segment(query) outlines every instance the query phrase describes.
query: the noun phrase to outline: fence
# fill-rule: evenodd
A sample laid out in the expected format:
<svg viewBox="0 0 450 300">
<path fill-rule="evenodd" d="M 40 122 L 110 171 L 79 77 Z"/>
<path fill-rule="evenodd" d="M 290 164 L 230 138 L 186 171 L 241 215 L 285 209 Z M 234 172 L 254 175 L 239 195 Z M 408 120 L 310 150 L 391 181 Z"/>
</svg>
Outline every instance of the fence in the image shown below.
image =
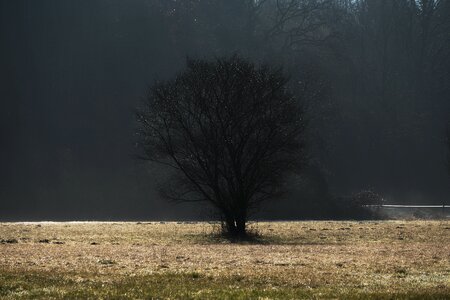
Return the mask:
<svg viewBox="0 0 450 300">
<path fill-rule="evenodd" d="M 417 209 L 432 209 L 430 210 L 440 209 L 442 214 L 442 217 L 446 218 L 450 218 L 450 214 L 446 214 L 446 209 L 450 209 L 450 205 L 445 204 L 439 205 L 411 205 L 391 204 L 381 204 L 379 205 L 363 205 L 366 207 L 378 209 L 384 208 L 391 209 L 415 209 L 417 212 Z"/>
</svg>

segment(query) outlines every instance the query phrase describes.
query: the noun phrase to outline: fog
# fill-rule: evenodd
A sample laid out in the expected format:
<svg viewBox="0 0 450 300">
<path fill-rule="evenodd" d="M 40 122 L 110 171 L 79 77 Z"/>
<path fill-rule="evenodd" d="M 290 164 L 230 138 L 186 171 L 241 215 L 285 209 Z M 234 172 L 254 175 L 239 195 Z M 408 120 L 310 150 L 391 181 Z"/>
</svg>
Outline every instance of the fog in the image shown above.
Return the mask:
<svg viewBox="0 0 450 300">
<path fill-rule="evenodd" d="M 288 1 L 198 0 L 174 1 L 164 0 L 16 1 L 0 0 L 0 220 L 94 220 L 183 219 L 211 217 L 208 207 L 168 203 L 159 196 L 157 188 L 167 172 L 163 167 L 137 160 L 135 110 L 153 81 L 171 78 L 185 66 L 186 56 L 208 59 L 225 55 L 239 54 L 253 61 L 281 65 L 289 75 L 294 88 L 306 89 L 305 78 L 314 78 L 307 83 L 319 86 L 321 97 L 309 94 L 304 100 L 309 113 L 308 144 L 310 163 L 303 173 L 285 181 L 291 190 L 277 204 L 264 207 L 259 215 L 264 218 L 289 218 L 334 217 L 330 204 L 339 205 L 339 197 L 371 188 L 392 203 L 436 204 L 449 203 L 450 181 L 447 171 L 446 127 L 450 119 L 450 2 L 430 0 L 408 1 L 355 0 L 349 1 L 292 0 Z"/>
</svg>

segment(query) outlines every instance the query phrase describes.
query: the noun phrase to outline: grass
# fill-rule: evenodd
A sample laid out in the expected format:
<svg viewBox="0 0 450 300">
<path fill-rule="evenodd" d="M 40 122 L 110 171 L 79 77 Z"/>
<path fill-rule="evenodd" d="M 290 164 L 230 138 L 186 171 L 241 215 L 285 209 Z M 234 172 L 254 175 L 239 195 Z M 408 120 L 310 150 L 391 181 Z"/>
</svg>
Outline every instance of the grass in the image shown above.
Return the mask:
<svg viewBox="0 0 450 300">
<path fill-rule="evenodd" d="M 68 275 L 41 273 L 33 273 L 29 274 L 9 274 L 0 276 L 1 281 L 0 296 L 5 299 L 28 299 L 32 298 L 55 299 L 63 298 L 68 299 L 90 298 L 95 299 L 144 299 L 160 298 L 203 299 L 207 298 L 214 299 L 273 299 L 328 298 L 363 299 L 444 299 L 449 296 L 445 289 L 431 289 L 425 290 L 417 288 L 406 292 L 387 291 L 379 290 L 369 292 L 338 286 L 329 287 L 323 286 L 314 288 L 293 286 L 281 286 L 239 278 L 230 277 L 217 279 L 213 277 L 199 276 L 195 273 L 177 274 L 159 274 L 129 278 L 120 278 L 112 281 L 105 279 L 89 279 L 81 277 L 77 279 L 71 279 L 73 275 Z"/>
<path fill-rule="evenodd" d="M 324 298 L 359 299 L 450 299 L 450 221 L 389 221 L 385 222 L 270 222 L 253 224 L 253 230 L 260 234 L 256 241 L 231 243 L 214 234 L 210 223 L 162 223 L 156 222 L 130 223 L 0 223 L 0 240 L 17 240 L 17 243 L 0 243 L 0 299 L 77 299 L 81 298 L 102 299 L 206 299 L 320 299 Z"/>
</svg>

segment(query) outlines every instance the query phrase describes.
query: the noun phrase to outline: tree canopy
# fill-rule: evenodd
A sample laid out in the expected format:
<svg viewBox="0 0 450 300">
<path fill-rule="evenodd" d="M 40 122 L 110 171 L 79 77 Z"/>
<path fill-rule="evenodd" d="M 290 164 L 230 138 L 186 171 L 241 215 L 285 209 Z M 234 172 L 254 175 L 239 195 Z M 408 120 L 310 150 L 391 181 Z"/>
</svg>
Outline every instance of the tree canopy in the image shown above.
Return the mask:
<svg viewBox="0 0 450 300">
<path fill-rule="evenodd" d="M 165 189 L 165 196 L 173 200 L 194 202 L 205 201 L 211 204 L 223 218 L 226 232 L 233 237 L 245 235 L 247 218 L 263 201 L 276 199 L 283 190 L 283 181 L 288 172 L 300 169 L 305 157 L 304 136 L 306 121 L 301 103 L 288 89 L 288 79 L 280 69 L 266 65 L 258 66 L 237 56 L 229 58 L 220 58 L 212 61 L 188 60 L 186 70 L 182 72 L 174 79 L 153 84 L 144 105 L 138 112 L 140 144 L 144 153 L 143 158 L 167 165 L 176 170 L 176 176 L 169 189 Z"/>
</svg>

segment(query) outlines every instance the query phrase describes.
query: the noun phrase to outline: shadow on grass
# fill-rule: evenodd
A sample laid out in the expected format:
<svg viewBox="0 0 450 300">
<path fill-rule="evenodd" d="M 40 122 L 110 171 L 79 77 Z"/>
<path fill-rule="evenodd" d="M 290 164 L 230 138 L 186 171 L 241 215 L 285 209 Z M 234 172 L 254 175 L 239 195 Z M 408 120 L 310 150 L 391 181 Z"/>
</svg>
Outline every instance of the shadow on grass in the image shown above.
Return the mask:
<svg viewBox="0 0 450 300">
<path fill-rule="evenodd" d="M 196 234 L 186 235 L 190 240 L 196 243 L 203 244 L 233 244 L 256 245 L 261 245 L 270 244 L 273 242 L 266 237 L 258 235 L 249 235 L 241 237 L 237 237 L 229 236 L 225 234 L 217 233 L 210 233 L 208 234 Z"/>
</svg>

